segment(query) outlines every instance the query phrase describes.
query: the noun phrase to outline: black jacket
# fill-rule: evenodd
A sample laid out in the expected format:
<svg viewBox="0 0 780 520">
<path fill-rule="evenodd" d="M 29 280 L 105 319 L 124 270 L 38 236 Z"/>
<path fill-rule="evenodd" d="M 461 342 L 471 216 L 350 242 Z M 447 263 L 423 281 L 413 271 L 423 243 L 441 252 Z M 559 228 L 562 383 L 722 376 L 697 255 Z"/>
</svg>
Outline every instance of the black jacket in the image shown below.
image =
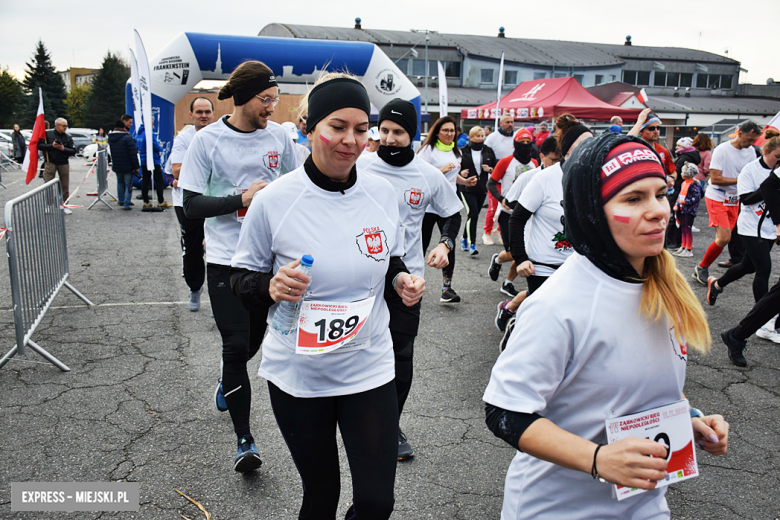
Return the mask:
<svg viewBox="0 0 780 520">
<path fill-rule="evenodd" d="M 67 132 L 63 133 L 57 132 L 55 128 L 45 131 L 45 138 L 43 142 L 39 142 L 38 149 L 45 153 L 45 161 L 58 165 L 65 165 L 69 163 L 69 157 L 77 154 L 74 145 L 73 140 Z M 53 147 L 55 140 L 57 140 L 64 146 L 64 150 L 61 151 Z"/>
<path fill-rule="evenodd" d="M 481 164 L 478 166 L 474 165 L 472 153 L 471 144 L 469 143 L 461 149 L 461 171 L 468 170 L 467 178 L 479 175 L 479 180 L 475 186 L 468 186 L 458 185 L 458 190 L 466 193 L 487 194 L 487 181 L 490 174 L 482 169 L 482 165 L 488 165 L 491 169 L 495 167 L 497 160 L 494 152 L 490 147 L 483 145 L 481 152 Z"/>
<path fill-rule="evenodd" d="M 138 152 L 134 138 L 123 128 L 116 128 L 108 134 L 108 143 L 110 147 L 112 162 L 112 168 L 115 172 L 126 173 L 132 172 L 139 169 L 139 165 Z"/>
</svg>

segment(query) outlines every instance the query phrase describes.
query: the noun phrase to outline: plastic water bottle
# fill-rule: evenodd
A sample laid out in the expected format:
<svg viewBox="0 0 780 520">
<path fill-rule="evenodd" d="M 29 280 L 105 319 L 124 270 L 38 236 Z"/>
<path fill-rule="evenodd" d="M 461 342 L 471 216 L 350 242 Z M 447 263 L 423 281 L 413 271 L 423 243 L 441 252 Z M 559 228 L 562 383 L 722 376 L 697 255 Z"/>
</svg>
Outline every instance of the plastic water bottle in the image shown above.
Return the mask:
<svg viewBox="0 0 780 520">
<path fill-rule="evenodd" d="M 282 301 L 278 306 L 273 316 L 272 325 L 273 329 L 284 335 L 287 335 L 296 330 L 300 311 L 300 307 L 303 297 L 298 302 Z M 301 259 L 300 265 L 295 269 L 311 277 L 311 267 L 313 263 L 313 258 L 308 255 L 304 255 Z M 305 292 L 308 291 L 308 286 Z"/>
</svg>

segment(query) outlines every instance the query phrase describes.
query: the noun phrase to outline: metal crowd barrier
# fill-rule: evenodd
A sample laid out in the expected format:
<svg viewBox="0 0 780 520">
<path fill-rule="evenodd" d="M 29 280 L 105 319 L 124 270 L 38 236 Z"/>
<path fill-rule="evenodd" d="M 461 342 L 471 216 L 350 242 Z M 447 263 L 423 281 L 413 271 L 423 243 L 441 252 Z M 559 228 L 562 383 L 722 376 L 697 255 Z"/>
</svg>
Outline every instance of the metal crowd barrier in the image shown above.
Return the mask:
<svg viewBox="0 0 780 520">
<path fill-rule="evenodd" d="M 9 263 L 16 341 L 16 345 L 0 360 L 0 369 L 15 355 L 24 355 L 26 345 L 63 371 L 71 369 L 30 339 L 62 287 L 66 287 L 87 304 L 94 305 L 68 282 L 69 272 L 64 214 L 61 209 L 62 197 L 60 180 L 56 178 L 6 203 L 5 210 L 6 244 Z"/>
<path fill-rule="evenodd" d="M 113 206 L 103 199 L 104 196 L 108 196 L 112 199 L 116 198 L 108 191 L 108 185 L 107 178 L 108 168 L 107 153 L 104 149 L 97 152 L 95 170 L 98 183 L 97 198 L 87 209 L 92 209 L 98 202 L 102 202 L 112 210 L 114 209 Z"/>
</svg>

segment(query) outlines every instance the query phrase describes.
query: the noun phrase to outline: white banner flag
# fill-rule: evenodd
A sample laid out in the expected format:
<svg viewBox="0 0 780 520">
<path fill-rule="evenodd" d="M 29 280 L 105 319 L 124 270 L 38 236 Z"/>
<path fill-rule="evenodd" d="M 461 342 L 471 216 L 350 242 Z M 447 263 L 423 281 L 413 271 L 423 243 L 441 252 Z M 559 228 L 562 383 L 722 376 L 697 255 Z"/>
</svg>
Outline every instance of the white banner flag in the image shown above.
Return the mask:
<svg viewBox="0 0 780 520">
<path fill-rule="evenodd" d="M 146 146 L 147 169 L 154 170 L 153 151 L 153 127 L 152 104 L 151 79 L 150 68 L 144 46 L 138 31 L 134 29 L 136 50 L 138 61 L 139 83 L 141 99 L 141 108 L 145 130 Z M 138 123 L 135 127 L 138 128 Z"/>
<path fill-rule="evenodd" d="M 499 127 L 499 120 L 501 116 L 500 105 L 500 101 L 502 93 L 502 86 L 504 71 L 504 52 L 502 49 L 502 53 L 500 62 L 497 92 L 497 98 L 495 116 L 495 130 L 497 131 Z"/>
<path fill-rule="evenodd" d="M 138 67 L 134 52 L 131 48 L 130 50 L 131 85 L 133 105 L 133 116 L 134 126 L 137 128 L 141 123 L 141 104 L 139 80 Z"/>
<path fill-rule="evenodd" d="M 445 71 L 441 61 L 438 61 L 439 85 L 439 117 L 443 117 L 447 115 L 448 111 L 448 98 L 446 78 Z"/>
</svg>

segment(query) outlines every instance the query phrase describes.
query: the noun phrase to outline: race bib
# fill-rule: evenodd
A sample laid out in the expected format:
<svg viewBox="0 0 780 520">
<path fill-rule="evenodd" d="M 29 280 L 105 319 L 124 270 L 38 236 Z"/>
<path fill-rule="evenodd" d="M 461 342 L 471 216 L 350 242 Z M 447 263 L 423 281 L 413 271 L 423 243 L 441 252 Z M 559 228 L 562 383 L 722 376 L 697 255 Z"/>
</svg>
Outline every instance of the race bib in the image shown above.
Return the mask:
<svg viewBox="0 0 780 520">
<path fill-rule="evenodd" d="M 731 206 L 731 207 L 740 205 L 739 204 L 739 198 L 738 194 L 734 193 L 733 194 L 728 192 L 727 192 L 725 196 L 723 204 L 725 205 L 723 206 Z"/>
<path fill-rule="evenodd" d="M 236 213 L 236 220 L 240 223 L 242 223 L 248 210 L 248 207 L 243 207 L 245 208 L 239 209 Z M 249 189 L 237 188 L 236 187 L 235 192 L 236 195 L 242 195 Z"/>
<path fill-rule="evenodd" d="M 648 439 L 664 443 L 668 448 L 667 478 L 657 482 L 656 488 L 699 476 L 688 399 L 684 399 L 674 403 L 635 414 L 606 420 L 606 428 L 609 445 L 630 436 Z M 613 484 L 613 496 L 620 501 L 647 491 L 637 488 L 629 488 Z"/>
<path fill-rule="evenodd" d="M 301 306 L 296 341 L 296 354 L 309 355 L 325 354 L 349 345 L 349 350 L 359 350 L 370 346 L 369 330 L 366 326 L 376 297 L 372 296 L 366 299 L 351 303 L 316 301 L 304 301 Z"/>
</svg>

